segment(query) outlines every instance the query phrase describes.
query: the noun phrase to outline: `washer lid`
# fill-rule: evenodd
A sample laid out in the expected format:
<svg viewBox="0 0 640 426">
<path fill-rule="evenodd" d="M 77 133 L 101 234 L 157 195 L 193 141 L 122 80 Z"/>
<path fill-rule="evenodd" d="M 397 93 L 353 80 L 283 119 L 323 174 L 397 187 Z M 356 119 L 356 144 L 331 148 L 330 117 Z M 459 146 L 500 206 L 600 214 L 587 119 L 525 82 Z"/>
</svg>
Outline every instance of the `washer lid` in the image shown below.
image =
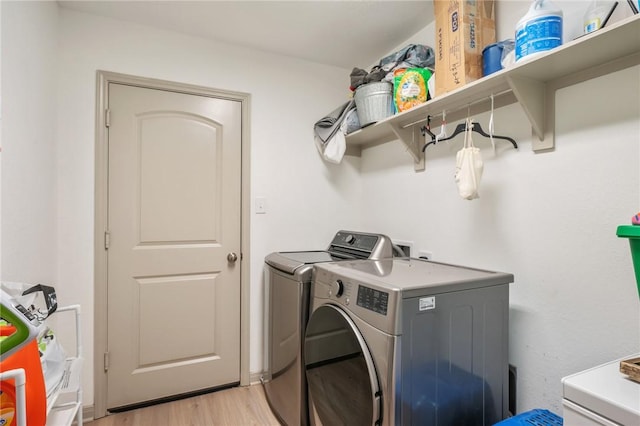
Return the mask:
<svg viewBox="0 0 640 426">
<path fill-rule="evenodd" d="M 338 260 L 338 258 L 334 257 L 327 251 L 299 251 L 295 252 L 275 252 L 270 254 L 265 258 L 265 262 L 269 265 L 279 270 L 293 275 L 295 271 L 306 265 L 311 265 L 316 263 L 327 262 Z"/>
</svg>

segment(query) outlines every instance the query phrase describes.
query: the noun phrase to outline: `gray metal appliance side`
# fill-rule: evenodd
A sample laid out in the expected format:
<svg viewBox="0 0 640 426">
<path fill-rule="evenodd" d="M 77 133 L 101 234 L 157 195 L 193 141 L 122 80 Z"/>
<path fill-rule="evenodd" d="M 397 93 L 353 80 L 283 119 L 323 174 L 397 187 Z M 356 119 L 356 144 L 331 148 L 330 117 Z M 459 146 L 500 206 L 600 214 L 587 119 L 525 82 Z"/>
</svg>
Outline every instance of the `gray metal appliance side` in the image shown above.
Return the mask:
<svg viewBox="0 0 640 426">
<path fill-rule="evenodd" d="M 401 372 L 397 391 L 402 393 L 395 398 L 400 401 L 396 413 L 396 424 L 411 425 L 477 424 L 479 415 L 483 420 L 482 424 L 493 424 L 508 417 L 508 340 L 509 288 L 507 284 L 437 294 L 433 296 L 406 298 L 402 300 Z"/>
<path fill-rule="evenodd" d="M 297 275 L 299 280 L 307 282 L 311 280 L 311 275 L 312 265 L 303 263 L 292 259 L 284 254 L 275 252 L 265 256 L 265 263 L 270 266 L 280 271 L 293 275 Z"/>
<path fill-rule="evenodd" d="M 309 293 L 312 265 L 306 265 L 292 274 L 285 273 L 266 263 L 264 268 L 265 278 L 265 331 L 264 372 L 262 380 L 267 400 L 281 422 L 287 425 L 300 425 L 304 426 L 308 424 L 307 390 L 300 373 L 303 365 L 302 341 L 306 328 L 309 311 Z"/>
</svg>

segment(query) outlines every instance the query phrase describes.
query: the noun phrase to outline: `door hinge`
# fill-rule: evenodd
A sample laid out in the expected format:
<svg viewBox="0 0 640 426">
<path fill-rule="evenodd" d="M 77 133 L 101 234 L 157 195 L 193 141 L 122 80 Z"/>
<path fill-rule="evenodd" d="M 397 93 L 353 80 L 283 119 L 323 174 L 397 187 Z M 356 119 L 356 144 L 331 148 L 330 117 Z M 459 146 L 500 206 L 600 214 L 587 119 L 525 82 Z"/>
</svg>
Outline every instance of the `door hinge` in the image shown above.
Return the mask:
<svg viewBox="0 0 640 426">
<path fill-rule="evenodd" d="M 105 112 L 105 125 L 107 128 L 110 127 L 110 109 L 106 109 Z"/>
<path fill-rule="evenodd" d="M 110 233 L 109 231 L 105 231 L 104 238 L 104 244 L 105 250 L 108 250 L 110 245 Z"/>
<path fill-rule="evenodd" d="M 107 372 L 109 368 L 109 352 L 105 352 L 104 355 L 104 372 Z"/>
</svg>

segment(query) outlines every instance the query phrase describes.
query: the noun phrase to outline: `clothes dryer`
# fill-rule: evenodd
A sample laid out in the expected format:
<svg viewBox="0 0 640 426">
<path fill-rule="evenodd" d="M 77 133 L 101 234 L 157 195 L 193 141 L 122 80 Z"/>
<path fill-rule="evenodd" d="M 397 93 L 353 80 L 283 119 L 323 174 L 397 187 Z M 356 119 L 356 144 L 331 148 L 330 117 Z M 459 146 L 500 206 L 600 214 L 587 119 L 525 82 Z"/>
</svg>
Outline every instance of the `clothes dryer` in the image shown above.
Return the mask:
<svg viewBox="0 0 640 426">
<path fill-rule="evenodd" d="M 355 425 L 466 425 L 491 425 L 508 416 L 508 321 L 509 285 L 514 275 L 409 258 L 395 258 L 383 260 L 364 260 L 314 265 L 311 311 L 305 335 L 304 350 L 311 423 Z"/>
<path fill-rule="evenodd" d="M 308 317 L 309 299 L 313 265 L 320 263 L 369 258 L 374 259 L 389 258 L 393 256 L 394 251 L 401 253 L 386 235 L 341 230 L 337 232 L 326 250 L 285 252 L 270 253 L 265 259 L 265 282 L 264 353 L 263 360 L 265 371 L 261 378 L 267 399 L 272 410 L 281 422 L 288 426 L 308 425 L 307 387 L 303 369 L 302 342 Z"/>
</svg>

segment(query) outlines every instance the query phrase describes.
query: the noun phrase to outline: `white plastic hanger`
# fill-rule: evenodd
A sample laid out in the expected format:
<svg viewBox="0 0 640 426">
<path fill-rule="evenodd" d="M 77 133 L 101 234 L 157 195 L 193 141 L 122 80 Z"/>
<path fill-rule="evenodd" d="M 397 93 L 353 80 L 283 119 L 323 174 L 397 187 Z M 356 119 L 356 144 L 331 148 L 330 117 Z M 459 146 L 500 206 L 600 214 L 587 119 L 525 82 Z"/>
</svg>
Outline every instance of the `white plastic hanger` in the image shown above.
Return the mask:
<svg viewBox="0 0 640 426">
<path fill-rule="evenodd" d="M 491 110 L 489 124 L 489 129 L 488 129 L 494 155 L 496 154 L 496 150 L 494 138 L 493 139 L 494 131 L 494 96 L 495 95 L 491 94 Z"/>
<path fill-rule="evenodd" d="M 446 128 L 447 121 L 446 123 L 446 112 L 447 111 L 443 110 L 442 115 L 442 119 L 440 128 L 440 132 L 436 135 L 435 134 L 435 139 L 436 143 L 441 139 L 447 138 L 448 136 Z"/>
</svg>

